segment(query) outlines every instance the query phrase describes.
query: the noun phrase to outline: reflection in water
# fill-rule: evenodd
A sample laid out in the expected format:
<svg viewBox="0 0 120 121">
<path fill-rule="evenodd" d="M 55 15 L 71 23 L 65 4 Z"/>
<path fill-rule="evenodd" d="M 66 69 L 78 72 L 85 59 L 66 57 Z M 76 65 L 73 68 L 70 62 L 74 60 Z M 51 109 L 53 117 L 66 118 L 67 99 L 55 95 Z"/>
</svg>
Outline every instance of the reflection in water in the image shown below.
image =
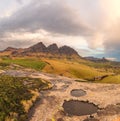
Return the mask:
<svg viewBox="0 0 120 121">
<path fill-rule="evenodd" d="M 69 115 L 74 115 L 79 116 L 86 115 L 90 115 L 94 113 L 97 113 L 98 107 L 95 105 L 91 103 L 81 101 L 75 100 L 71 100 L 69 101 L 65 101 L 63 105 L 63 106 L 65 113 L 67 113 Z"/>
<path fill-rule="evenodd" d="M 78 97 L 86 95 L 86 91 L 85 91 L 81 89 L 75 89 L 71 91 L 71 95 L 75 97 Z"/>
</svg>

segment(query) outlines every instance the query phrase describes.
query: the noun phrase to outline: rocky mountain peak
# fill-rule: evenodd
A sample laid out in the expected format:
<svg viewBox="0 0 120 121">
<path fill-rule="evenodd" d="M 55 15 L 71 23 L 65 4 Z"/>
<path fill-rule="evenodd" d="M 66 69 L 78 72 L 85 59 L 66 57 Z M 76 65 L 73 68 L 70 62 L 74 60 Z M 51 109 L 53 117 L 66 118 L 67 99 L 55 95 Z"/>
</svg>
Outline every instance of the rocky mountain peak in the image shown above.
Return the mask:
<svg viewBox="0 0 120 121">
<path fill-rule="evenodd" d="M 53 53 L 59 53 L 59 49 L 57 45 L 57 44 L 54 43 L 54 44 L 49 45 L 47 48 L 48 52 Z"/>
<path fill-rule="evenodd" d="M 41 42 L 38 43 L 26 49 L 26 51 L 31 52 L 46 52 L 47 49 L 45 45 Z"/>
<path fill-rule="evenodd" d="M 3 51 L 14 51 L 18 49 L 12 47 L 8 47 Z"/>
<path fill-rule="evenodd" d="M 68 46 L 63 46 L 59 48 L 60 55 L 61 54 L 70 55 L 68 56 L 73 55 L 77 55 L 78 57 L 78 53 L 72 48 Z"/>
</svg>

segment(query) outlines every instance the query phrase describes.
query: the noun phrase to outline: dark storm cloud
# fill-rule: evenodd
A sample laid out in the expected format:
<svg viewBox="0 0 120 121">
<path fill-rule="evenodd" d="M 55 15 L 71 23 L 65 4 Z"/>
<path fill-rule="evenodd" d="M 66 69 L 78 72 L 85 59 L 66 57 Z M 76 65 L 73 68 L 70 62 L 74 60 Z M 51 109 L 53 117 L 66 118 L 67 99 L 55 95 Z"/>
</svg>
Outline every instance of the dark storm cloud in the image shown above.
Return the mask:
<svg viewBox="0 0 120 121">
<path fill-rule="evenodd" d="M 36 30 L 43 29 L 52 33 L 55 33 L 69 35 L 88 35 L 92 32 L 91 31 L 88 26 L 83 23 L 82 21 L 74 11 L 72 11 L 72 9 L 62 2 L 55 0 L 50 0 L 52 1 L 47 0 L 47 2 L 42 2 L 41 0 L 37 0 L 33 2 L 32 2 L 28 5 L 17 11 L 12 15 L 10 17 L 4 18 L 1 20 L 0 21 L 0 33 L 3 34 L 7 32 L 13 32 L 24 31 L 35 32 Z"/>
<path fill-rule="evenodd" d="M 104 53 L 106 57 L 113 57 L 118 59 L 119 61 L 120 59 L 120 39 L 116 39 L 118 40 L 114 39 L 113 40 L 111 39 L 110 39 L 104 42 L 105 53 L 104 51 Z"/>
<path fill-rule="evenodd" d="M 116 39 L 112 40 L 108 40 L 104 42 L 104 46 L 106 51 L 111 51 L 109 52 L 114 51 L 118 51 L 116 50 L 120 51 L 120 39 L 116 40 Z"/>
</svg>

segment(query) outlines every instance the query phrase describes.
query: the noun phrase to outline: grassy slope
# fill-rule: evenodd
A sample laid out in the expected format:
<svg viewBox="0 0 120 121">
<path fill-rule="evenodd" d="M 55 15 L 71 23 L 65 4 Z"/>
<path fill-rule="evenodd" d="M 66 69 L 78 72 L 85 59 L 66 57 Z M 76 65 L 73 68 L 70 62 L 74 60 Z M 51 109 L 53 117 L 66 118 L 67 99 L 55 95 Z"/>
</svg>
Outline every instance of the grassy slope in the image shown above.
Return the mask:
<svg viewBox="0 0 120 121">
<path fill-rule="evenodd" d="M 17 64 L 25 67 L 34 69 L 38 71 L 41 71 L 49 73 L 62 75 L 70 77 L 79 78 L 89 80 L 93 80 L 94 77 L 97 77 L 105 75 L 111 75 L 113 72 L 118 74 L 119 77 L 120 71 L 117 69 L 115 69 L 111 67 L 112 65 L 113 64 L 109 62 L 103 63 L 95 63 L 90 61 L 82 60 L 83 59 L 76 60 L 58 59 L 41 58 L 31 58 L 25 57 L 27 58 L 14 58 L 12 59 L 8 58 L 4 58 L 1 60 L 0 61 L 0 66 L 5 67 L 9 65 L 10 64 Z M 106 78 L 98 82 L 109 82 L 113 83 L 116 82 L 116 76 L 110 76 Z M 117 83 L 120 83 L 120 79 L 118 77 L 117 79 Z"/>
<path fill-rule="evenodd" d="M 120 75 L 115 75 L 117 76 L 109 76 L 100 81 L 102 83 L 118 83 L 116 84 L 120 83 Z"/>
<path fill-rule="evenodd" d="M 79 62 L 79 63 L 76 61 L 61 60 L 55 59 L 43 59 L 45 62 L 50 63 L 42 70 L 45 72 L 58 74 L 63 75 L 70 77 L 74 77 L 79 78 L 91 80 L 93 78 L 97 76 L 100 76 L 108 74 L 108 73 L 98 71 L 94 68 L 88 66 Z"/>
<path fill-rule="evenodd" d="M 97 82 L 106 83 L 120 83 L 120 62 L 99 62 L 99 63 L 88 61 L 83 61 L 82 63 L 91 67 L 93 67 L 102 72 L 113 73 L 113 75 L 107 77 Z"/>
<path fill-rule="evenodd" d="M 120 74 L 120 62 L 111 62 L 113 61 L 109 62 L 97 62 L 87 61 L 88 60 L 82 62 L 82 63 L 91 67 L 93 67 L 100 70 L 100 71 L 104 71 L 113 73 Z"/>
</svg>

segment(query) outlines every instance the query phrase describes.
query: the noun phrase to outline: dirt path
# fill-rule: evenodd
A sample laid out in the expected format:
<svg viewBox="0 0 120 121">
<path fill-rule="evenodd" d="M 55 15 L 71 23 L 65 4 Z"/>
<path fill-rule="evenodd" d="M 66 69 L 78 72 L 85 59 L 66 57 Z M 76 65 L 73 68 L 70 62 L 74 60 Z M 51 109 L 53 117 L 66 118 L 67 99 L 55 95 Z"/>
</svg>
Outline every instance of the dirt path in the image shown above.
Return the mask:
<svg viewBox="0 0 120 121">
<path fill-rule="evenodd" d="M 35 110 L 30 114 L 32 115 L 29 121 L 85 121 L 120 121 L 120 85 L 118 84 L 98 84 L 94 83 L 78 82 L 74 81 L 74 79 L 70 79 L 66 77 L 63 77 L 49 74 L 37 72 L 32 73 L 28 72 L 22 72 L 17 71 L 19 72 L 15 72 L 15 74 L 19 75 L 28 75 L 31 77 L 37 78 L 41 78 L 49 80 L 53 84 L 53 88 L 50 90 L 40 92 L 41 98 L 41 99 L 37 104 L 32 110 Z M 69 100 L 71 99 L 76 100 L 87 101 L 91 103 L 93 103 L 99 107 L 100 109 L 97 113 L 92 115 L 93 116 L 69 116 L 64 113 L 62 106 L 64 102 L 64 100 Z M 85 91 L 86 91 L 86 95 L 79 97 L 77 97 L 71 96 L 70 92 L 74 89 L 81 89 Z M 14 75 L 13 71 L 9 71 L 5 73 L 8 73 Z"/>
</svg>

